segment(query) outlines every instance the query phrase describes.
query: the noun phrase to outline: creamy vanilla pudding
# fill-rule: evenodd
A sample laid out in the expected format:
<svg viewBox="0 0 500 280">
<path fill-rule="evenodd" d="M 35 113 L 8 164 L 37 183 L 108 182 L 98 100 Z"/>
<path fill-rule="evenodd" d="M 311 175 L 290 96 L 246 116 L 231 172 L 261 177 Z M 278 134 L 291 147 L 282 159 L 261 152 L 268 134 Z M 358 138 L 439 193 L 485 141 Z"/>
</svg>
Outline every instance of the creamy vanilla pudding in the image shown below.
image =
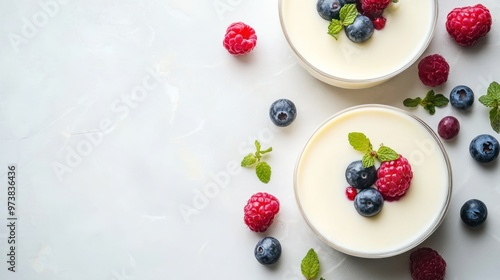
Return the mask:
<svg viewBox="0 0 500 280">
<path fill-rule="evenodd" d="M 375 30 L 373 36 L 364 43 L 355 43 L 349 40 L 342 30 L 337 40 L 327 33 L 329 22 L 320 17 L 316 9 L 316 0 L 279 0 L 279 10 L 281 25 L 286 38 L 294 53 L 303 67 L 315 77 L 332 85 L 345 88 L 367 88 L 381 83 L 403 71 L 415 62 L 425 50 L 431 41 L 436 23 L 438 10 L 438 0 L 401 0 L 397 3 L 392 3 L 385 10 L 383 15 L 387 20 L 385 27 L 381 30 Z"/>
<path fill-rule="evenodd" d="M 446 215 L 451 195 L 452 184 L 451 169 L 446 153 L 438 137 L 425 123 L 403 110 L 381 105 L 362 105 L 345 110 L 335 115 L 318 128 L 306 144 L 297 162 L 294 177 L 294 189 L 299 208 L 307 223 L 322 240 L 333 248 L 350 255 L 369 258 L 381 258 L 400 254 L 418 245 L 434 232 Z M 375 150 L 382 143 L 408 159 L 412 167 L 413 179 L 407 193 L 398 201 L 385 201 L 381 212 L 371 218 L 362 216 L 354 209 L 354 202 L 346 197 L 345 190 L 348 185 L 345 178 L 346 167 L 353 161 L 361 159 L 362 154 L 351 147 L 348 141 L 349 132 L 362 132 L 369 138 Z"/>
</svg>

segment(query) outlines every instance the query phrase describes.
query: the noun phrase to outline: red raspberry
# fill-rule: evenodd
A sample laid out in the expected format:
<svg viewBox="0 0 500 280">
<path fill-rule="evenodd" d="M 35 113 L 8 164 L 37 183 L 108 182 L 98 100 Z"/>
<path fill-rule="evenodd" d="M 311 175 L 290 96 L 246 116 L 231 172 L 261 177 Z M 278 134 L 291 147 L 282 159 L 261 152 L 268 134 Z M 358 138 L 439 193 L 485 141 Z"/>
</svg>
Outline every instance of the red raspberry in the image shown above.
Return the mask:
<svg viewBox="0 0 500 280">
<path fill-rule="evenodd" d="M 445 58 L 438 54 L 433 54 L 425 57 L 419 62 L 418 67 L 418 73 L 419 77 L 423 84 L 427 86 L 432 87 L 438 86 L 446 82 L 448 78 L 450 68 L 448 63 Z"/>
<path fill-rule="evenodd" d="M 422 247 L 412 252 L 410 256 L 410 270 L 411 276 L 413 280 L 440 280 L 444 279 L 446 268 L 446 262 L 439 253 L 432 249 L 427 247 Z"/>
<path fill-rule="evenodd" d="M 362 0 L 360 1 L 361 5 L 361 13 L 366 16 L 373 19 L 373 18 L 380 17 L 382 14 L 385 8 L 389 5 L 392 0 Z"/>
<path fill-rule="evenodd" d="M 413 173 L 410 165 L 406 158 L 400 155 L 399 154 L 399 158 L 395 160 L 383 162 L 377 171 L 378 180 L 374 183 L 386 201 L 393 201 L 398 200 L 406 193 L 410 186 L 411 181 L 413 177 Z"/>
<path fill-rule="evenodd" d="M 348 200 L 353 201 L 354 201 L 355 198 L 357 194 L 357 189 L 355 187 L 349 186 L 348 186 L 345 191 L 346 195 L 348 199 Z"/>
<path fill-rule="evenodd" d="M 253 50 L 256 45 L 257 37 L 254 29 L 248 25 L 242 22 L 235 22 L 228 26 L 223 42 L 224 47 L 228 50 L 228 52 L 234 55 L 243 55 Z"/>
<path fill-rule="evenodd" d="M 479 38 L 485 36 L 490 31 L 492 23 L 492 18 L 489 10 L 484 6 L 480 4 L 457 8 L 453 9 L 447 16 L 446 29 L 450 35 L 459 45 L 466 46 L 470 46 L 476 43 Z"/>
<path fill-rule="evenodd" d="M 274 196 L 270 194 L 263 192 L 258 192 L 250 197 L 244 209 L 244 221 L 247 226 L 253 231 L 258 232 L 265 232 L 272 223 L 276 214 L 279 212 L 280 206 L 279 200 Z"/>
</svg>

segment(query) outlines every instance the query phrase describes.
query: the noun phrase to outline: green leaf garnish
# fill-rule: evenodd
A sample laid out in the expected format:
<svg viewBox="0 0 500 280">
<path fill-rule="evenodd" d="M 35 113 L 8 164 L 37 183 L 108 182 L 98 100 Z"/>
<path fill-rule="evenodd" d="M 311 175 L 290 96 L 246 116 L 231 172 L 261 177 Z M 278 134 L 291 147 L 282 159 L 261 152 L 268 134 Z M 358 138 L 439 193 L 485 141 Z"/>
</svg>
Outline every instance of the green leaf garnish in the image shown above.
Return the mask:
<svg viewBox="0 0 500 280">
<path fill-rule="evenodd" d="M 344 26 L 347 26 L 353 23 L 358 14 L 356 4 L 346 4 L 340 9 L 339 14 L 339 19 L 332 19 L 328 27 L 328 31 L 327 33 L 337 39 L 339 33 L 340 33 Z"/>
<path fill-rule="evenodd" d="M 261 150 L 261 145 L 259 141 L 255 140 L 254 144 L 256 149 L 255 153 L 250 153 L 243 158 L 241 162 L 241 167 L 249 167 L 257 163 L 255 167 L 256 167 L 256 174 L 260 181 L 267 184 L 270 180 L 271 176 L 271 168 L 269 164 L 261 160 L 262 156 L 263 155 L 272 151 L 272 146 L 264 150 Z"/>
<path fill-rule="evenodd" d="M 382 162 L 394 160 L 398 158 L 400 156 L 395 151 L 388 147 L 381 145 L 377 151 L 377 155 L 378 159 Z"/>
<path fill-rule="evenodd" d="M 490 124 L 495 132 L 500 133 L 500 86 L 497 82 L 493 81 L 489 86 L 487 90 L 487 94 L 479 97 L 479 102 L 485 106 L 491 108 L 489 112 Z"/>
<path fill-rule="evenodd" d="M 400 155 L 392 149 L 381 144 L 377 151 L 373 150 L 372 144 L 371 144 L 369 139 L 363 133 L 357 132 L 352 132 L 348 134 L 348 140 L 351 146 L 356 150 L 364 153 L 362 159 L 362 163 L 365 168 L 375 165 L 375 160 L 377 159 L 381 162 L 396 160 Z"/>
<path fill-rule="evenodd" d="M 336 39 L 338 35 L 343 28 L 343 27 L 342 23 L 338 20 L 333 18 L 328 27 L 328 33 Z"/>
<path fill-rule="evenodd" d="M 444 107 L 449 103 L 449 99 L 443 95 L 441 94 L 437 94 L 432 90 L 430 90 L 423 99 L 419 97 L 413 98 L 407 98 L 403 101 L 403 105 L 407 107 L 417 107 L 418 105 L 422 106 L 425 110 L 429 112 L 429 114 L 434 115 L 435 113 L 435 109 L 436 107 L 440 108 Z"/>
<path fill-rule="evenodd" d="M 257 159 L 253 153 L 251 153 L 249 154 L 243 158 L 242 163 L 241 161 L 241 166 L 243 167 L 247 167 L 252 165 L 257 162 Z"/>
<path fill-rule="evenodd" d="M 363 152 L 368 152 L 372 150 L 372 146 L 369 139 L 362 133 L 358 132 L 352 132 L 348 134 L 348 139 L 351 146 L 356 150 Z"/>
<path fill-rule="evenodd" d="M 339 12 L 339 17 L 342 22 L 343 26 L 347 26 L 353 23 L 358 14 L 358 10 L 357 9 L 356 4 L 346 4 L 348 5 L 344 5 Z"/>
<path fill-rule="evenodd" d="M 268 183 L 270 181 L 271 173 L 271 168 L 269 164 L 265 162 L 261 161 L 262 162 L 257 163 L 256 168 L 256 174 L 260 181 L 264 183 Z"/>
<path fill-rule="evenodd" d="M 311 248 L 303 259 L 301 263 L 301 271 L 303 275 L 307 280 L 311 280 L 317 277 L 320 267 L 319 259 L 317 253 Z"/>
</svg>

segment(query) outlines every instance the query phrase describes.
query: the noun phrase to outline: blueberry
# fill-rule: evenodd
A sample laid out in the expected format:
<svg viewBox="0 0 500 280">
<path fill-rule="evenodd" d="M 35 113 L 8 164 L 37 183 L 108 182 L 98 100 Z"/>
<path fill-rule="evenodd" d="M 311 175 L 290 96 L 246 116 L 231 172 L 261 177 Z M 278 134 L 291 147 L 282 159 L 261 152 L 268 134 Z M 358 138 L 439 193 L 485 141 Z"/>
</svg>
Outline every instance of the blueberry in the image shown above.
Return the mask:
<svg viewBox="0 0 500 280">
<path fill-rule="evenodd" d="M 368 188 L 360 191 L 356 196 L 354 200 L 354 204 L 355 208 L 359 214 L 366 217 L 370 217 L 375 215 L 379 213 L 382 209 L 384 202 L 382 195 L 377 189 L 373 188 Z"/>
<path fill-rule="evenodd" d="M 282 251 L 280 242 L 276 238 L 272 237 L 263 237 L 257 244 L 254 250 L 254 254 L 258 262 L 264 265 L 270 265 L 276 263 L 279 259 L 281 255 L 281 251 Z"/>
<path fill-rule="evenodd" d="M 345 27 L 345 32 L 348 38 L 353 42 L 360 43 L 364 42 L 370 38 L 374 32 L 374 27 L 372 21 L 367 17 L 363 15 L 359 14 L 355 19 L 353 23 Z"/>
<path fill-rule="evenodd" d="M 494 160 L 498 157 L 499 153 L 499 144 L 498 140 L 494 137 L 488 134 L 482 134 L 475 137 L 471 142 L 469 146 L 469 151 L 471 156 L 477 161 L 481 163 L 486 163 L 490 162 Z"/>
<path fill-rule="evenodd" d="M 460 216 L 463 222 L 467 225 L 471 227 L 475 227 L 480 225 L 484 223 L 487 217 L 488 212 L 485 204 L 481 201 L 477 199 L 470 199 L 464 203 L 460 210 Z"/>
<path fill-rule="evenodd" d="M 295 104 L 291 101 L 287 99 L 279 99 L 272 103 L 269 112 L 270 117 L 273 123 L 278 126 L 283 127 L 290 125 L 296 118 L 297 112 Z"/>
<path fill-rule="evenodd" d="M 465 110 L 469 109 L 472 105 L 474 101 L 474 94 L 471 88 L 467 86 L 463 85 L 459 85 L 452 89 L 450 93 L 450 104 L 454 107 L 461 110 Z"/>
<path fill-rule="evenodd" d="M 323 19 L 330 21 L 333 19 L 339 19 L 339 14 L 340 10 L 343 5 L 344 0 L 318 0 L 316 6 L 318 13 Z"/>
<path fill-rule="evenodd" d="M 373 166 L 366 168 L 364 167 L 361 160 L 353 162 L 349 164 L 346 170 L 345 175 L 347 181 L 349 185 L 358 189 L 365 189 L 373 185 L 377 179 L 377 169 Z"/>
</svg>

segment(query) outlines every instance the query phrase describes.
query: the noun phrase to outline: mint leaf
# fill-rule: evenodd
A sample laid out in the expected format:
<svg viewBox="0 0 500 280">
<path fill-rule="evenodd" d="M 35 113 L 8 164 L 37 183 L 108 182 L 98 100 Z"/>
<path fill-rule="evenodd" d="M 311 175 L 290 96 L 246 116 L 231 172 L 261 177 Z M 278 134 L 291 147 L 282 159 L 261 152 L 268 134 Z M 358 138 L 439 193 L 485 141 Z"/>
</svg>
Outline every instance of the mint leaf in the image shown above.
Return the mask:
<svg viewBox="0 0 500 280">
<path fill-rule="evenodd" d="M 489 111 L 490 124 L 492 128 L 495 132 L 500 133 L 500 84 L 494 81 L 489 84 L 487 91 L 487 94 L 479 97 L 479 102 L 485 106 L 491 108 L 490 113 Z"/>
<path fill-rule="evenodd" d="M 423 107 L 429 114 L 434 115 L 435 113 L 435 108 L 437 107 L 439 108 L 444 107 L 449 103 L 449 99 L 443 95 L 442 94 L 438 94 L 436 95 L 434 91 L 430 90 L 423 99 L 419 97 L 412 99 L 413 98 L 408 98 L 403 101 L 403 105 L 407 107 L 416 107 L 419 105 Z"/>
<path fill-rule="evenodd" d="M 340 21 L 341 21 L 343 26 L 347 26 L 353 23 L 358 14 L 356 4 L 346 4 L 340 9 L 339 14 Z"/>
<path fill-rule="evenodd" d="M 370 153 L 366 153 L 362 158 L 362 163 L 364 168 L 368 168 L 375 165 L 375 157 Z"/>
<path fill-rule="evenodd" d="M 260 142 L 257 140 L 255 140 L 254 144 L 256 148 L 256 155 L 260 154 L 261 146 Z"/>
<path fill-rule="evenodd" d="M 271 168 L 269 164 L 265 162 L 261 161 L 262 155 L 263 155 L 272 151 L 272 147 L 266 148 L 268 149 L 263 150 L 259 141 L 255 140 L 254 144 L 256 149 L 255 153 L 249 153 L 242 159 L 241 164 L 242 167 L 249 167 L 257 163 L 255 167 L 256 174 L 259 180 L 264 183 L 269 183 L 271 176 Z"/>
<path fill-rule="evenodd" d="M 413 99 L 412 98 L 408 98 L 403 101 L 403 105 L 407 107 L 416 107 L 421 104 L 420 103 L 422 99 L 419 97 Z"/>
<path fill-rule="evenodd" d="M 320 267 L 319 259 L 317 253 L 311 248 L 303 259 L 301 263 L 301 271 L 303 275 L 307 280 L 311 280 L 317 277 Z"/>
<path fill-rule="evenodd" d="M 379 147 L 379 148 L 377 151 L 377 156 L 380 161 L 383 162 L 394 160 L 398 159 L 399 155 L 395 151 L 390 148 L 386 146 L 383 145 Z"/>
<path fill-rule="evenodd" d="M 491 126 L 495 132 L 500 133 L 500 111 L 499 107 L 494 107 L 496 108 L 492 108 L 489 113 L 490 118 L 490 122 Z"/>
<path fill-rule="evenodd" d="M 256 166 L 256 174 L 260 181 L 267 184 L 270 180 L 271 176 L 271 169 L 270 165 L 265 162 L 258 162 Z"/>
<path fill-rule="evenodd" d="M 493 108 L 498 106 L 498 102 L 493 96 L 489 95 L 484 95 L 478 98 L 479 102 L 483 104 L 484 106 Z"/>
<path fill-rule="evenodd" d="M 257 162 L 257 159 L 254 154 L 251 153 L 246 156 L 245 156 L 241 162 L 241 166 L 243 167 L 247 167 L 252 165 Z"/>
<path fill-rule="evenodd" d="M 392 149 L 386 146 L 382 145 L 379 147 L 377 151 L 374 151 L 369 139 L 362 133 L 358 132 L 352 132 L 348 134 L 348 138 L 349 142 L 354 149 L 363 152 L 364 154 L 361 161 L 362 161 L 363 167 L 368 168 L 375 165 L 375 160 L 377 159 L 381 162 L 383 162 L 397 159 L 400 155 Z"/>
<path fill-rule="evenodd" d="M 440 108 L 445 106 L 449 103 L 449 99 L 443 95 L 442 94 L 438 94 L 434 96 L 433 102 L 434 106 Z"/>
<path fill-rule="evenodd" d="M 338 35 L 341 31 L 343 29 L 343 25 L 342 24 L 339 20 L 333 18 L 328 27 L 328 31 L 327 33 L 337 39 Z"/>
<path fill-rule="evenodd" d="M 489 86 L 487 90 L 488 95 L 492 95 L 496 100 L 500 100 L 500 86 L 497 82 L 493 81 Z"/>
<path fill-rule="evenodd" d="M 352 132 L 348 134 L 348 139 L 350 144 L 355 150 L 363 152 L 369 152 L 372 150 L 372 146 L 369 139 L 363 133 L 357 132 Z"/>
</svg>

